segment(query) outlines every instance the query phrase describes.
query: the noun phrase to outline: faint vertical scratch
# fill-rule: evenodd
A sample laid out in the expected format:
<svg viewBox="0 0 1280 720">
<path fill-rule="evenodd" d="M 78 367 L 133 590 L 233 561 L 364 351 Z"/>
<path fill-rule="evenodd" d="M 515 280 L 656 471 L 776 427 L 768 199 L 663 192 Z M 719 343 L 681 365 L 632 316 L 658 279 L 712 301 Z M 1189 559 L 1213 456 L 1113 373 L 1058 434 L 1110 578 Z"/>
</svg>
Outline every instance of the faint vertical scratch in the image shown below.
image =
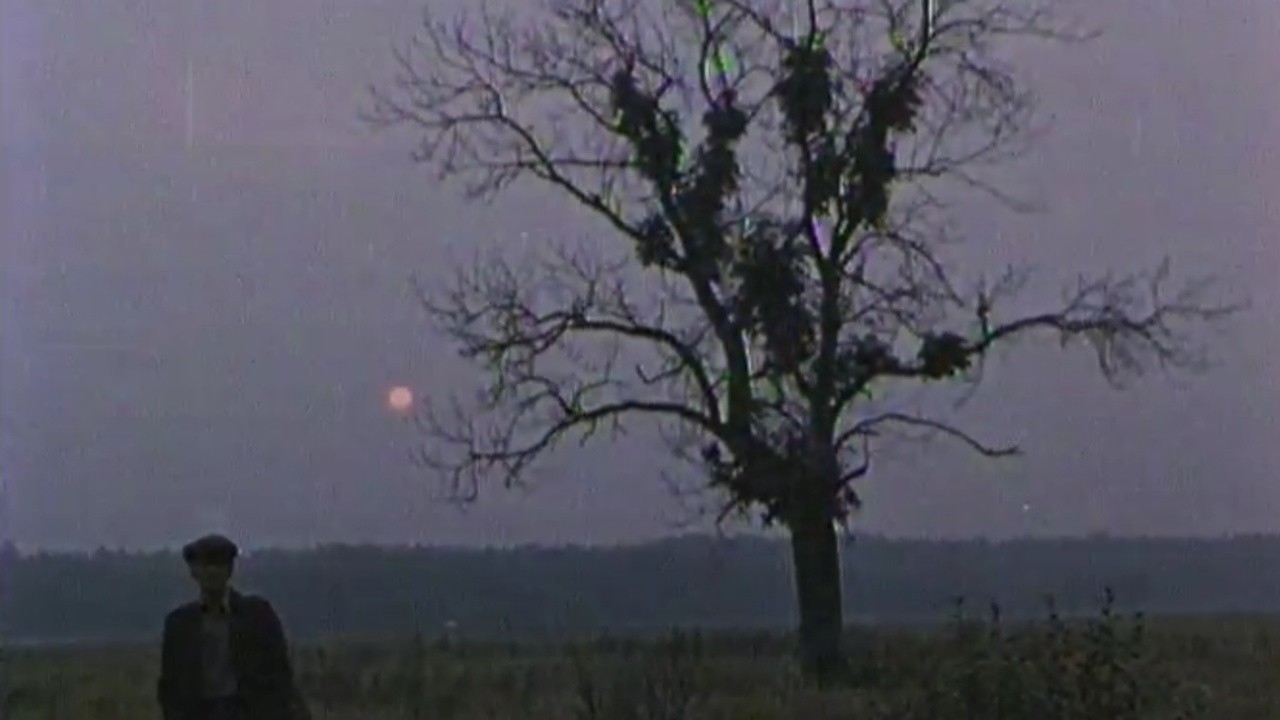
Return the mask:
<svg viewBox="0 0 1280 720">
<path fill-rule="evenodd" d="M 192 62 L 188 59 L 186 67 L 185 90 L 186 109 L 185 122 L 185 135 L 186 149 L 191 150 L 193 143 L 195 100 L 193 69 Z"/>
</svg>

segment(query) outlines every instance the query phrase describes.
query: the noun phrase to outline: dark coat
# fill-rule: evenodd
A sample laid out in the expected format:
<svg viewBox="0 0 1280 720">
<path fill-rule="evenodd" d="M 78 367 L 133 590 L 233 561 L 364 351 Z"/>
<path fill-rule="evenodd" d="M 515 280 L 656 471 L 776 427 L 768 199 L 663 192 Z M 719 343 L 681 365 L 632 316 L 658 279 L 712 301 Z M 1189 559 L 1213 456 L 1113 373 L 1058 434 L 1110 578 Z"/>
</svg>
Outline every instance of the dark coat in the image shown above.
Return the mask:
<svg viewBox="0 0 1280 720">
<path fill-rule="evenodd" d="M 297 692 L 281 622 L 270 603 L 259 597 L 241 594 L 232 589 L 228 598 L 230 647 L 232 665 L 238 688 L 237 696 L 241 699 L 253 720 L 288 720 L 306 712 L 298 709 L 301 699 Z M 184 720 L 195 717 L 200 704 L 202 687 L 201 606 L 197 600 L 176 608 L 165 617 L 160 674 L 157 686 L 157 695 L 165 720 Z"/>
</svg>

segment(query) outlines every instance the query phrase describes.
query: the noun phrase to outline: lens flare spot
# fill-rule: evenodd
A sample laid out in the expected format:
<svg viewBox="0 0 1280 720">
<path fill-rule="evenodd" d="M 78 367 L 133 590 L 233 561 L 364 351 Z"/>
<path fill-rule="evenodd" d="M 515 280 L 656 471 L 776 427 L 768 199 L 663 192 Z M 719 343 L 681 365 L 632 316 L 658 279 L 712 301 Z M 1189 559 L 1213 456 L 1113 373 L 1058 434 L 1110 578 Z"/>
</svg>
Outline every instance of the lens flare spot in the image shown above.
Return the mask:
<svg viewBox="0 0 1280 720">
<path fill-rule="evenodd" d="M 393 411 L 399 413 L 403 413 L 408 411 L 412 407 L 414 399 L 413 392 L 407 386 L 395 386 L 388 391 L 387 398 L 387 405 Z"/>
</svg>

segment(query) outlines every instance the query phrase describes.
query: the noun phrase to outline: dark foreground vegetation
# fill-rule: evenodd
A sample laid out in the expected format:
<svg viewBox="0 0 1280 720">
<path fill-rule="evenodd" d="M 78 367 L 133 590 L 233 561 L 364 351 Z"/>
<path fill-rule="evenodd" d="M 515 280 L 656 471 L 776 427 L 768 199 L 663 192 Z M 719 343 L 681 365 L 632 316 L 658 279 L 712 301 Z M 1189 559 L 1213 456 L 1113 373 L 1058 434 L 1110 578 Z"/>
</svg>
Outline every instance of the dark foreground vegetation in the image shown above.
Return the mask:
<svg viewBox="0 0 1280 720">
<path fill-rule="evenodd" d="M 1041 619 L 1020 624 L 1004 621 L 995 605 L 975 616 L 958 603 L 951 623 L 935 627 L 854 629 L 847 636 L 852 665 L 842 686 L 818 691 L 799 680 L 792 641 L 776 635 L 675 633 L 658 642 L 606 637 L 579 644 L 461 643 L 418 635 L 399 643 L 303 643 L 294 648 L 296 670 L 317 719 L 430 718 L 434 720 L 713 720 L 817 720 L 845 718 L 864 720 L 1080 720 L 1206 718 L 1217 720 L 1257 720 L 1280 717 L 1280 618 L 1153 618 L 1114 612 L 1109 596 L 1094 617 L 1064 621 L 1049 603 Z M 148 644 L 5 650 L 3 717 L 14 720 L 55 718 L 105 720 L 158 717 L 151 697 L 157 652 Z"/>
</svg>

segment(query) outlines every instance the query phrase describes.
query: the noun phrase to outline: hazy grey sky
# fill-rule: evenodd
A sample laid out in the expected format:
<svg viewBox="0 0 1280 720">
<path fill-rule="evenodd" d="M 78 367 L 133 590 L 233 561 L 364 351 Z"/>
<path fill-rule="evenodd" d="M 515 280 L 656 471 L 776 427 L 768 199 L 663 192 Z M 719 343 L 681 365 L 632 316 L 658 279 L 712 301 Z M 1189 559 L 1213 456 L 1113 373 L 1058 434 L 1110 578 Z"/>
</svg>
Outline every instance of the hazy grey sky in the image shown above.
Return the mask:
<svg viewBox="0 0 1280 720">
<path fill-rule="evenodd" d="M 404 382 L 428 397 L 467 381 L 469 369 L 430 334 L 406 287 L 408 272 L 438 273 L 452 249 L 563 232 L 571 216 L 553 195 L 514 196 L 491 209 L 468 207 L 408 158 L 412 136 L 372 133 L 357 120 L 367 82 L 390 80 L 389 52 L 419 21 L 421 0 L 219 0 L 11 0 L 0 6 L 3 153 L 0 372 L 4 535 L 26 547 L 169 546 L 213 527 L 229 531 L 248 547 L 321 541 L 489 543 L 634 540 L 667 533 L 681 512 L 658 480 L 662 448 L 638 439 L 565 455 L 531 496 L 491 493 L 465 516 L 434 501 L 435 485 L 406 461 L 415 436 L 383 407 L 386 388 Z M 1045 272 L 1026 300 L 1056 300 L 1060 280 L 1080 271 L 1147 268 L 1169 253 L 1176 272 L 1218 272 L 1255 303 L 1217 346 L 1221 368 L 1181 382 L 1155 376 L 1120 394 L 1104 386 L 1087 352 L 1022 345 L 992 362 L 984 388 L 961 417 L 987 440 L 1022 444 L 1026 457 L 1011 461 L 983 461 L 940 442 L 882 462 L 864 487 L 863 530 L 896 535 L 1007 535 L 1022 532 L 1196 534 L 1280 530 L 1277 282 L 1280 181 L 1279 5 L 1272 0 L 1074 0 L 1083 18 L 1107 34 L 1086 46 L 1049 46 L 1024 58 L 1054 130 L 1007 178 L 1048 205 L 1039 217 L 1014 217 L 980 201 L 956 210 L 973 237 L 965 261 L 1036 262 Z M 189 130 L 185 88 L 188 62 L 195 91 Z"/>
</svg>

